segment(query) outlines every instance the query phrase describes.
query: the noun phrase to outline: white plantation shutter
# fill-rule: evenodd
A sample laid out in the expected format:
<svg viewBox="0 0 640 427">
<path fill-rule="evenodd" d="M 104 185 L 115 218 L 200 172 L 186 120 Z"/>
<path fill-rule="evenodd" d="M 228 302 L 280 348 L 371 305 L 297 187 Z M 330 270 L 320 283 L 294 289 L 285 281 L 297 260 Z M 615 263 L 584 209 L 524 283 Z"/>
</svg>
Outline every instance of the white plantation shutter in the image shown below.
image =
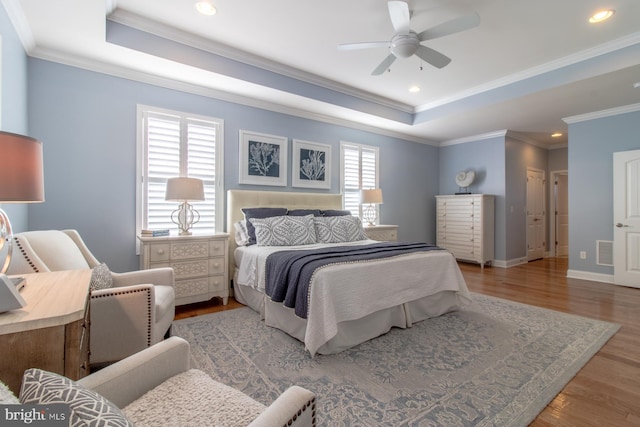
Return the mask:
<svg viewBox="0 0 640 427">
<path fill-rule="evenodd" d="M 341 174 L 342 190 L 344 198 L 344 209 L 349 210 L 355 215 L 362 218 L 362 208 L 359 202 L 359 190 L 378 188 L 378 148 L 363 145 L 341 142 Z"/>
<path fill-rule="evenodd" d="M 182 176 L 203 179 L 206 200 L 202 202 L 191 202 L 200 214 L 200 220 L 192 229 L 213 232 L 221 220 L 217 200 L 221 196 L 216 188 L 221 188 L 222 167 L 218 164 L 221 159 L 222 141 L 222 122 L 216 119 L 210 119 L 143 107 L 141 111 L 142 119 L 142 202 L 139 229 L 178 228 L 171 220 L 171 214 L 178 206 L 177 202 L 164 201 L 167 178 Z"/>
</svg>

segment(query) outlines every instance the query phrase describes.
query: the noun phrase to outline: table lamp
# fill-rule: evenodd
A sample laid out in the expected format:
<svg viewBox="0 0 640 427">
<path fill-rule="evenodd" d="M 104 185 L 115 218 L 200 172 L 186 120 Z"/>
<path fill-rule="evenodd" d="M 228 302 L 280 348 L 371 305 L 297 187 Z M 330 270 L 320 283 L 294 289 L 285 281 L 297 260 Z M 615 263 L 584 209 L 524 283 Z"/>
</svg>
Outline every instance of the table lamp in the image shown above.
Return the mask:
<svg viewBox="0 0 640 427">
<path fill-rule="evenodd" d="M 31 137 L 0 131 L 0 204 L 7 203 L 35 203 L 44 201 L 43 151 L 41 142 Z M 0 208 L 0 254 L 4 253 L 4 260 L 0 255 L 0 312 L 21 308 L 26 304 L 18 292 L 24 284 L 23 279 L 9 279 L 5 274 L 10 264 L 13 248 L 13 236 L 10 221 L 5 211 Z"/>
<path fill-rule="evenodd" d="M 198 211 L 194 209 L 192 205 L 187 202 L 192 201 L 204 201 L 204 188 L 203 181 L 197 178 L 179 177 L 168 179 L 166 189 L 165 200 L 181 202 L 178 208 L 171 213 L 171 221 L 178 225 L 180 235 L 191 235 L 190 228 L 199 221 L 200 217 Z"/>
<path fill-rule="evenodd" d="M 360 204 L 368 204 L 363 211 L 363 218 L 367 221 L 369 226 L 375 225 L 376 217 L 376 209 L 374 205 L 383 203 L 382 193 L 381 189 L 365 189 L 360 191 Z"/>
</svg>

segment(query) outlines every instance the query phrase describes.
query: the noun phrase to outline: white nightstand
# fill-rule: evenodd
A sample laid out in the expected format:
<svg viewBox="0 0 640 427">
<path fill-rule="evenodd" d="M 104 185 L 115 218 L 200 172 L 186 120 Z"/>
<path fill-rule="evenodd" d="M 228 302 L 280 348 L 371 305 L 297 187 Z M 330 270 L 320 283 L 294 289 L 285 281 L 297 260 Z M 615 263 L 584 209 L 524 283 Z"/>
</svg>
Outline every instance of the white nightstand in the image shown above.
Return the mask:
<svg viewBox="0 0 640 427">
<path fill-rule="evenodd" d="M 141 242 L 140 269 L 146 269 L 162 267 L 173 267 L 175 275 L 176 306 L 202 301 L 206 301 L 216 296 L 223 298 L 223 304 L 227 305 L 229 296 L 228 263 L 228 243 L 229 235 L 225 233 L 214 233 L 210 234 L 196 234 L 188 236 L 138 237 Z"/>
<path fill-rule="evenodd" d="M 397 241 L 397 237 L 398 225 L 380 225 L 370 226 L 366 225 L 363 227 L 369 239 L 381 241 Z"/>
</svg>

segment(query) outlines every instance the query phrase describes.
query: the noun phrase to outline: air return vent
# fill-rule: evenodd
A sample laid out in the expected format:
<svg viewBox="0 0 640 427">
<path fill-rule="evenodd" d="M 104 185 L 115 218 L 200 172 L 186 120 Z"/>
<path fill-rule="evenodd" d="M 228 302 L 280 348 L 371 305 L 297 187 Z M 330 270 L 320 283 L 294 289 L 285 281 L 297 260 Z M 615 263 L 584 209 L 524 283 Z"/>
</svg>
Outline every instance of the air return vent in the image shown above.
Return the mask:
<svg viewBox="0 0 640 427">
<path fill-rule="evenodd" d="M 597 264 L 605 266 L 613 266 L 613 242 L 611 241 L 597 240 L 596 242 L 597 246 L 596 250 L 597 258 Z"/>
</svg>

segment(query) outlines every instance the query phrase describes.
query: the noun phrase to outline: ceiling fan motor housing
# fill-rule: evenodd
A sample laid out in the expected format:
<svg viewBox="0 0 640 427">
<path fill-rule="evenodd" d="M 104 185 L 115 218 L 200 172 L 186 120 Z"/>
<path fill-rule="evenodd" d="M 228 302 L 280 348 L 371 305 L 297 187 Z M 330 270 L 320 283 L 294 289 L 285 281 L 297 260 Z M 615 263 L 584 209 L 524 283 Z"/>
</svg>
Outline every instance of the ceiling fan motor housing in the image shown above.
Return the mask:
<svg viewBox="0 0 640 427">
<path fill-rule="evenodd" d="M 411 56 L 418 50 L 420 42 L 416 33 L 412 31 L 408 34 L 397 34 L 392 38 L 391 43 L 391 47 L 390 49 L 393 54 L 398 57 L 407 58 Z"/>
</svg>

